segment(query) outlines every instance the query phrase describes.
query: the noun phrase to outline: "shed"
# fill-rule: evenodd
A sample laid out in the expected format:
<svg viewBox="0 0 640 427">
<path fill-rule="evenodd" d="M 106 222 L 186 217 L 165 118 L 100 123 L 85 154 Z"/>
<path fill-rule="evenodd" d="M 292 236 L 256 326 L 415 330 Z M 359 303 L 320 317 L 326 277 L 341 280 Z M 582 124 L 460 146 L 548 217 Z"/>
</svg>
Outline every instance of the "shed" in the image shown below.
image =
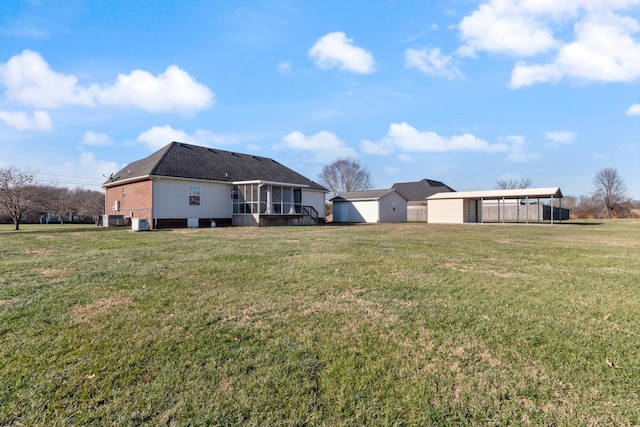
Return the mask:
<svg viewBox="0 0 640 427">
<path fill-rule="evenodd" d="M 344 193 L 331 199 L 333 203 L 333 222 L 352 223 L 405 222 L 407 219 L 407 197 L 399 191 L 395 189 L 384 189 L 382 190 L 371 190 L 350 192 Z"/>
<path fill-rule="evenodd" d="M 483 209 L 485 202 L 497 207 L 496 218 L 497 222 L 505 222 L 507 215 L 507 204 L 515 206 L 515 218 L 509 220 L 519 222 L 538 222 L 542 220 L 548 220 L 552 223 L 564 219 L 568 219 L 568 210 L 563 210 L 561 206 L 562 193 L 559 187 L 537 188 L 459 192 L 438 193 L 427 198 L 428 204 L 428 223 L 471 223 L 484 222 Z M 550 200 L 548 212 L 548 218 L 544 216 L 544 209 L 539 208 L 542 200 Z M 529 207 L 535 205 L 538 213 L 534 216 Z M 554 200 L 559 200 L 560 208 L 554 207 Z M 541 209 L 543 215 L 538 214 Z"/>
</svg>

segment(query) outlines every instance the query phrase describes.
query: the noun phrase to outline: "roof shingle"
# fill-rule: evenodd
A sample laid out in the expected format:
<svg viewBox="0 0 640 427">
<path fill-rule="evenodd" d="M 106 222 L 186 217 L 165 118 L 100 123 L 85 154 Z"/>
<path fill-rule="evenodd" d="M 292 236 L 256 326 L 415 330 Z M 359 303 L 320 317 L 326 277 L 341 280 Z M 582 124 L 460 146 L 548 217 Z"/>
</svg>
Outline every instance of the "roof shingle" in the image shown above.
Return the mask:
<svg viewBox="0 0 640 427">
<path fill-rule="evenodd" d="M 415 182 L 396 183 L 391 187 L 398 190 L 402 193 L 411 201 L 423 201 L 431 195 L 443 192 L 454 192 L 456 191 L 442 182 L 428 179 L 423 179 Z"/>
<path fill-rule="evenodd" d="M 173 142 L 145 158 L 131 163 L 115 174 L 102 185 L 106 187 L 117 184 L 126 180 L 151 176 L 158 176 L 230 182 L 259 180 L 304 185 L 316 190 L 327 191 L 324 187 L 315 182 L 269 158 L 204 147 L 177 142 Z"/>
</svg>

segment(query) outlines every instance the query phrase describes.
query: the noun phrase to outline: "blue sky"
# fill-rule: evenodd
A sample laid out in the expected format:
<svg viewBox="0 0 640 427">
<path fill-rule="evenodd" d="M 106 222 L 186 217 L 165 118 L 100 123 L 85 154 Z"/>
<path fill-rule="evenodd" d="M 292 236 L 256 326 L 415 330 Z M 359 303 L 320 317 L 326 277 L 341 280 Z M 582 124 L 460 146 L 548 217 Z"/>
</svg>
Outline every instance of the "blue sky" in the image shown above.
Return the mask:
<svg viewBox="0 0 640 427">
<path fill-rule="evenodd" d="M 105 176 L 175 140 L 272 158 L 316 181 L 323 167 L 339 158 L 356 158 L 370 172 L 375 188 L 387 188 L 396 182 L 417 181 L 424 178 L 440 180 L 460 191 L 493 189 L 498 178 L 532 178 L 536 187 L 561 186 L 565 195 L 588 195 L 593 189 L 593 177 L 602 167 L 615 167 L 626 183 L 628 195 L 640 200 L 640 0 L 490 0 L 482 1 L 460 0 L 151 1 L 7 0 L 0 2 L 0 167 L 15 166 L 36 170 L 40 181 L 98 189 Z"/>
</svg>

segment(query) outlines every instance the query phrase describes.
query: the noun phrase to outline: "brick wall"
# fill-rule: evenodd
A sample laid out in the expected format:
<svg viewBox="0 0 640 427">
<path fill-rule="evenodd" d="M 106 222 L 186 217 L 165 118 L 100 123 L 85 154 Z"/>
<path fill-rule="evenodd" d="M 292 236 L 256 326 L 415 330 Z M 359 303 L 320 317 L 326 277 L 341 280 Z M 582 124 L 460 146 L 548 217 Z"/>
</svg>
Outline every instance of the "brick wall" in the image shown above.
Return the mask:
<svg viewBox="0 0 640 427">
<path fill-rule="evenodd" d="M 118 214 L 126 217 L 147 218 L 151 227 L 153 226 L 152 215 L 152 196 L 153 180 L 144 180 L 146 181 L 135 182 L 107 188 L 106 193 L 106 214 Z M 113 212 L 113 207 L 116 201 L 119 201 L 120 207 L 118 212 Z"/>
</svg>

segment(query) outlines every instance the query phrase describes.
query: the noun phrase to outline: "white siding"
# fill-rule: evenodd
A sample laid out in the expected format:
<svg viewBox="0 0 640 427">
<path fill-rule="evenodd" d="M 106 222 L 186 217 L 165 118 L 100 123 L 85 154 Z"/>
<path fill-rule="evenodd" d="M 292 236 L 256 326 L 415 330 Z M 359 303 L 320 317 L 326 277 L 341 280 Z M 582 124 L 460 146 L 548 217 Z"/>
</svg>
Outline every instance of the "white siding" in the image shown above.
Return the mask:
<svg viewBox="0 0 640 427">
<path fill-rule="evenodd" d="M 396 192 L 392 192 L 380 198 L 379 205 L 379 210 L 380 222 L 407 222 L 407 200 L 401 196 Z"/>
<path fill-rule="evenodd" d="M 159 219 L 182 218 L 231 218 L 231 201 L 230 194 L 231 186 L 227 184 L 210 183 L 199 181 L 164 179 L 159 179 L 155 182 L 154 195 L 155 207 L 154 216 Z M 201 188 L 200 205 L 194 206 L 189 205 L 188 190 L 190 184 L 198 184 Z"/>
<path fill-rule="evenodd" d="M 378 201 L 369 200 L 367 201 L 339 201 L 334 202 L 333 222 L 349 222 L 353 223 L 372 222 L 378 222 Z"/>
<path fill-rule="evenodd" d="M 352 207 L 349 213 L 350 218 L 349 222 L 361 222 L 374 223 L 379 222 L 379 206 L 378 201 L 371 200 L 369 201 L 355 201 L 351 203 Z"/>
<path fill-rule="evenodd" d="M 302 189 L 302 204 L 305 206 L 311 206 L 315 208 L 318 213 L 319 218 L 325 218 L 326 214 L 325 201 L 325 192 L 313 191 Z"/>
<path fill-rule="evenodd" d="M 436 199 L 428 201 L 428 223 L 464 223 L 463 199 Z"/>
</svg>

